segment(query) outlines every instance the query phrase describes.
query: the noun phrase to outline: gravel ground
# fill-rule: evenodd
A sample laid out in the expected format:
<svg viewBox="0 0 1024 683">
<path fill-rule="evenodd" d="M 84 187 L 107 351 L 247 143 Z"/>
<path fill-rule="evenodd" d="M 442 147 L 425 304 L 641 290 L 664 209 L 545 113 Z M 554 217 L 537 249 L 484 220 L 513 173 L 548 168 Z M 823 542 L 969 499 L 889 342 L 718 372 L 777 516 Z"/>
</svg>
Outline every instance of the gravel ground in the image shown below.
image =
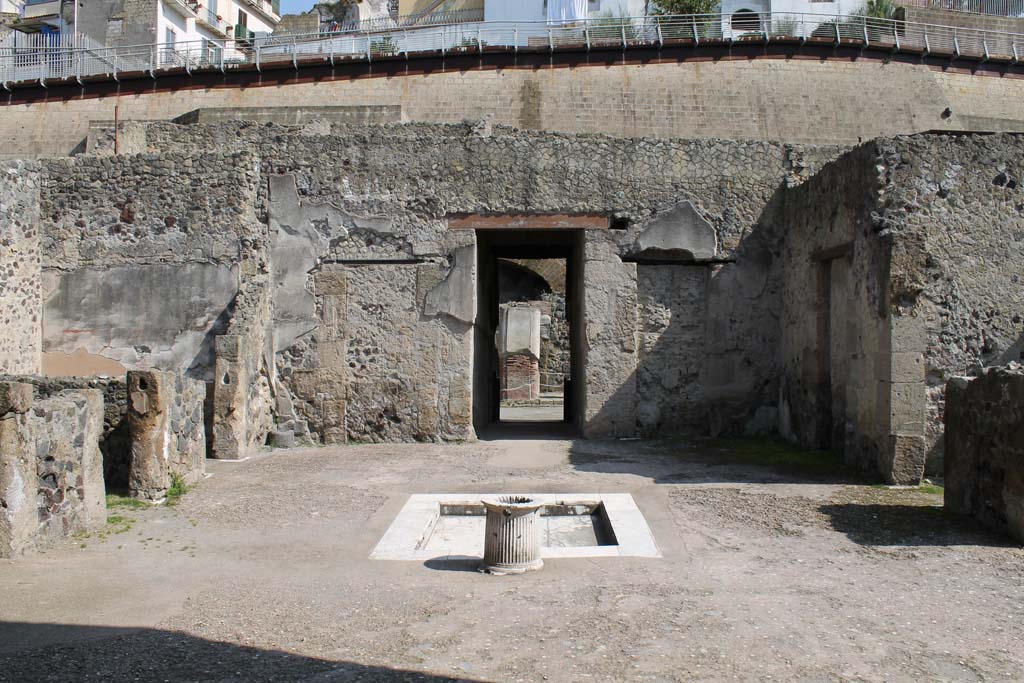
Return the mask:
<svg viewBox="0 0 1024 683">
<path fill-rule="evenodd" d="M 868 486 L 838 468 L 759 465 L 748 444 L 735 459 L 729 449 L 676 442 L 603 442 L 517 439 L 460 445 L 380 445 L 275 452 L 238 463 L 210 463 L 211 476 L 172 507 L 111 510 L 122 518 L 106 530 L 0 566 L 0 681 L 801 681 L 1021 681 L 1024 676 L 1024 549 L 940 510 L 941 497 L 920 491 Z M 494 491 L 630 492 L 646 516 L 664 557 L 549 560 L 541 572 L 513 577 L 484 576 L 470 563 L 370 561 L 368 555 L 410 493 Z"/>
</svg>

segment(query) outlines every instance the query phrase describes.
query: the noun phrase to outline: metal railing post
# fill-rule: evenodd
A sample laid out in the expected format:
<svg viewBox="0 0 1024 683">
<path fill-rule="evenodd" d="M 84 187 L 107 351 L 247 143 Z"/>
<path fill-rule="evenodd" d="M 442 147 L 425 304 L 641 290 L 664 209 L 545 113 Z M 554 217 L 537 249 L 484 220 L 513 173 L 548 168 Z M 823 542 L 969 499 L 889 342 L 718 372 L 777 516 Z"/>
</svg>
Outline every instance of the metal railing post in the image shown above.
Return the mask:
<svg viewBox="0 0 1024 683">
<path fill-rule="evenodd" d="M 987 44 L 987 39 L 983 38 L 982 45 L 983 43 L 984 56 L 981 63 L 987 62 L 990 57 L 990 53 Z"/>
<path fill-rule="evenodd" d="M 862 30 L 864 45 L 865 48 L 868 48 L 870 44 L 869 41 L 869 36 L 867 28 L 867 22 L 866 19 L 862 25 Z"/>
<path fill-rule="evenodd" d="M 895 44 L 895 50 L 893 50 L 898 52 L 901 48 L 900 40 L 899 38 L 898 27 L 895 20 L 892 25 Z"/>
<path fill-rule="evenodd" d="M 226 43 L 221 45 L 219 57 L 219 65 L 221 73 L 225 73 L 225 61 Z"/>
<path fill-rule="evenodd" d="M 623 50 L 625 51 L 627 48 L 627 43 L 625 27 L 624 21 L 620 26 Z"/>
<path fill-rule="evenodd" d="M 293 35 L 292 40 L 293 65 L 295 70 L 298 70 L 297 59 L 297 41 L 295 36 Z"/>
<path fill-rule="evenodd" d="M 1019 57 L 1015 40 L 1011 40 L 1011 47 L 1013 58 L 1013 63 L 1015 64 L 1019 62 Z"/>
<path fill-rule="evenodd" d="M 255 56 L 255 62 L 257 71 L 261 73 L 261 46 L 257 43 L 254 48 Z"/>
<path fill-rule="evenodd" d="M 834 23 L 835 33 L 835 47 L 841 46 L 841 36 L 839 20 L 839 16 L 837 14 L 835 25 Z"/>
<path fill-rule="evenodd" d="M 953 36 L 955 55 L 956 58 L 960 57 L 960 50 L 958 38 L 956 29 L 954 27 L 953 32 Z"/>
<path fill-rule="evenodd" d="M 549 52 L 553 52 L 554 47 L 553 40 L 553 33 L 552 29 L 548 28 L 549 48 Z"/>
<path fill-rule="evenodd" d="M 924 31 L 924 44 L 925 42 L 924 52 L 923 56 L 928 56 L 930 53 L 930 43 L 927 31 L 927 26 L 925 26 Z"/>
<path fill-rule="evenodd" d="M 691 16 L 691 21 L 692 29 L 693 33 L 694 47 L 698 46 L 700 41 L 699 36 L 698 28 L 695 16 Z"/>
<path fill-rule="evenodd" d="M 664 44 L 663 35 L 661 26 L 661 22 L 657 22 L 656 25 L 658 40 L 659 45 L 659 49 L 663 48 Z"/>
<path fill-rule="evenodd" d="M 591 50 L 591 41 L 590 36 L 589 21 L 584 27 L 584 31 L 586 48 L 588 52 Z"/>
<path fill-rule="evenodd" d="M 482 29 L 478 27 L 477 40 L 478 52 L 482 54 L 483 47 L 483 43 L 481 35 Z"/>
<path fill-rule="evenodd" d="M 372 62 L 372 43 L 369 34 L 366 34 L 366 54 L 368 62 Z"/>
</svg>

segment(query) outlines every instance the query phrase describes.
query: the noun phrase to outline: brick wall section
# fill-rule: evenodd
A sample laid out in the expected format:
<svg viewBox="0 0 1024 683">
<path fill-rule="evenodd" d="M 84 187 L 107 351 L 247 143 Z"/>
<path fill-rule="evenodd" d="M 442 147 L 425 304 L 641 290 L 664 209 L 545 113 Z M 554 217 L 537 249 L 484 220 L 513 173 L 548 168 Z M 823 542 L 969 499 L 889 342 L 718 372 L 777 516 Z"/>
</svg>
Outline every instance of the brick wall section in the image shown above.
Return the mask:
<svg viewBox="0 0 1024 683">
<path fill-rule="evenodd" d="M 948 510 L 973 517 L 988 525 L 1007 532 L 1019 542 L 1024 543 L 1024 366 L 1014 363 L 1003 367 L 991 368 L 975 379 L 955 378 L 950 380 L 946 388 L 945 461 L 945 505 Z"/>
<path fill-rule="evenodd" d="M 22 162 L 0 163 L 0 374 L 30 374 L 39 372 L 41 361 L 42 305 L 39 206 L 39 177 L 34 165 Z"/>
<path fill-rule="evenodd" d="M 505 401 L 529 401 L 540 398 L 540 372 L 538 360 L 527 354 L 514 354 L 503 359 L 500 368 L 501 398 Z"/>
<path fill-rule="evenodd" d="M 808 59 L 754 60 L 544 69 L 505 69 L 344 80 L 270 87 L 226 88 L 65 100 L 2 107 L 0 121 L 0 157 L 13 158 L 65 155 L 84 144 L 92 121 L 113 121 L 115 104 L 122 120 L 168 120 L 199 108 L 331 105 L 398 105 L 406 121 L 448 123 L 489 117 L 493 123 L 530 129 L 626 136 L 724 138 L 823 144 L 852 144 L 875 137 L 939 129 L 1022 130 L 1024 119 L 1019 103 L 1024 87 L 1024 78 L 979 76 L 912 64 Z M 229 140 L 223 149 L 237 149 L 237 143 Z M 942 118 L 947 107 L 953 117 Z"/>
</svg>

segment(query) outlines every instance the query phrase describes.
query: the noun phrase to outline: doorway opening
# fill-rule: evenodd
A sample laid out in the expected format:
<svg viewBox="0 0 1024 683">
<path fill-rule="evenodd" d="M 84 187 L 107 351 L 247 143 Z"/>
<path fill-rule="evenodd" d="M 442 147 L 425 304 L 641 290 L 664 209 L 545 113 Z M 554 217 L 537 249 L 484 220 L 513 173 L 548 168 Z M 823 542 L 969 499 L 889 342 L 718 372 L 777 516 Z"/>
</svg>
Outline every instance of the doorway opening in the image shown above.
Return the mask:
<svg viewBox="0 0 1024 683">
<path fill-rule="evenodd" d="M 582 230 L 553 230 L 477 229 L 478 309 L 476 332 L 474 395 L 474 425 L 478 432 L 491 426 L 528 429 L 534 432 L 561 432 L 576 422 L 578 379 L 581 301 L 578 295 L 581 278 Z"/>
</svg>

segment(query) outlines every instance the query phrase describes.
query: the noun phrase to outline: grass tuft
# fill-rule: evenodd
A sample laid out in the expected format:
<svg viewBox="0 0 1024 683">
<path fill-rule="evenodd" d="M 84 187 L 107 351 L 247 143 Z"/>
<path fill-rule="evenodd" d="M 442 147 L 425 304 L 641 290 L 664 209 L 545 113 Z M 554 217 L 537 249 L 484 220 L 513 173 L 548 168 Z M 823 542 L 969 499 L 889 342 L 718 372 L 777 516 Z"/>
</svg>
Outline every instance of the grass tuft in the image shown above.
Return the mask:
<svg viewBox="0 0 1024 683">
<path fill-rule="evenodd" d="M 108 508 L 112 508 L 119 507 L 135 509 L 142 509 L 150 507 L 150 504 L 144 501 L 118 494 L 108 493 L 106 496 L 106 504 Z"/>
<path fill-rule="evenodd" d="M 170 475 L 171 480 L 171 484 L 167 492 L 166 499 L 166 505 L 171 506 L 176 505 L 181 497 L 188 492 L 188 488 L 180 474 L 172 472 Z"/>
</svg>

